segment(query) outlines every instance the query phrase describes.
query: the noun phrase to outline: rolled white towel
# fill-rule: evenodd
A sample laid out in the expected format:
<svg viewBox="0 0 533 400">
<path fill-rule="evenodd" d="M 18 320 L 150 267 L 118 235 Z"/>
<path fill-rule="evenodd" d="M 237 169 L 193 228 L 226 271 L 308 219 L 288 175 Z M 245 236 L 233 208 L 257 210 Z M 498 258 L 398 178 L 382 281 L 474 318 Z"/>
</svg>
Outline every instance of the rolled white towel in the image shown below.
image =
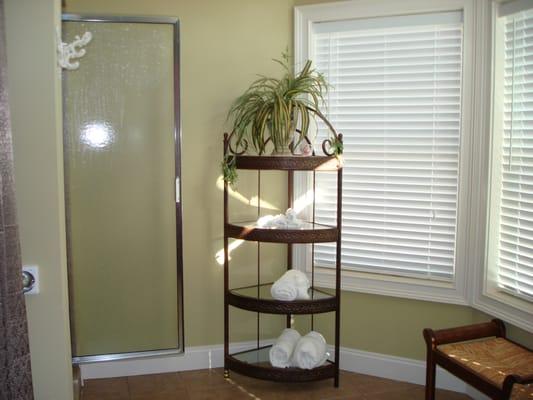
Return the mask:
<svg viewBox="0 0 533 400">
<path fill-rule="evenodd" d="M 309 280 L 305 273 L 300 271 L 291 269 L 285 273 L 286 278 L 292 281 L 297 289 L 297 299 L 304 299 L 306 300 L 310 298 L 308 291 L 311 285 Z"/>
<path fill-rule="evenodd" d="M 286 301 L 291 301 L 297 299 L 309 299 L 308 289 L 310 288 L 310 283 L 308 278 L 303 272 L 296 270 L 289 270 L 271 286 L 271 294 L 274 299 Z"/>
<path fill-rule="evenodd" d="M 286 368 L 291 366 L 291 361 L 294 349 L 296 345 L 301 337 L 301 335 L 295 329 L 286 328 L 282 333 L 277 339 L 271 348 L 269 354 L 270 361 L 272 366 L 280 368 Z"/>
<path fill-rule="evenodd" d="M 291 282 L 287 280 L 280 279 L 273 284 L 271 288 L 271 294 L 274 299 L 286 301 L 290 301 L 295 300 L 298 296 L 298 288 Z"/>
<path fill-rule="evenodd" d="M 293 365 L 303 369 L 312 369 L 321 365 L 326 361 L 329 355 L 326 350 L 327 346 L 325 339 L 321 334 L 315 331 L 311 331 L 300 339 L 296 345 L 293 355 L 292 362 Z"/>
<path fill-rule="evenodd" d="M 290 229 L 297 229 L 302 226 L 303 222 L 297 218 L 296 212 L 289 207 L 285 214 L 271 215 L 267 215 L 262 217 L 257 220 L 258 227 L 265 228 Z"/>
</svg>

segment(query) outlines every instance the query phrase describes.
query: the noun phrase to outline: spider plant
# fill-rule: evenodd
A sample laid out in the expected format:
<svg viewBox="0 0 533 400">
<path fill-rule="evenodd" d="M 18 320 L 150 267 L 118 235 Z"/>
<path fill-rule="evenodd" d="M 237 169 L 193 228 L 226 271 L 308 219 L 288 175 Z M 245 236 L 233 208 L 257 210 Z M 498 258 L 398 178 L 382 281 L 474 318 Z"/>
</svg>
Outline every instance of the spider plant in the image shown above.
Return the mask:
<svg viewBox="0 0 533 400">
<path fill-rule="evenodd" d="M 282 154 L 290 155 L 290 144 L 296 139 L 294 146 L 298 145 L 308 133 L 311 118 L 313 114 L 317 114 L 327 92 L 328 86 L 323 75 L 312 68 L 312 63 L 309 59 L 299 73 L 294 73 L 289 63 L 288 52 L 284 52 L 281 60 L 273 60 L 282 66 L 284 73 L 280 79 L 262 76 L 251 84 L 249 88 L 234 102 L 229 112 L 228 117 L 233 120 L 233 130 L 236 136 L 237 146 L 245 138 L 251 142 L 259 155 L 264 153 L 268 137 L 272 141 L 274 148 L 273 154 Z"/>
<path fill-rule="evenodd" d="M 237 171 L 235 163 L 235 156 L 230 154 L 226 154 L 221 164 L 221 167 L 224 181 L 228 183 L 232 187 L 234 186 L 237 180 L 238 174 L 237 176 Z"/>
</svg>

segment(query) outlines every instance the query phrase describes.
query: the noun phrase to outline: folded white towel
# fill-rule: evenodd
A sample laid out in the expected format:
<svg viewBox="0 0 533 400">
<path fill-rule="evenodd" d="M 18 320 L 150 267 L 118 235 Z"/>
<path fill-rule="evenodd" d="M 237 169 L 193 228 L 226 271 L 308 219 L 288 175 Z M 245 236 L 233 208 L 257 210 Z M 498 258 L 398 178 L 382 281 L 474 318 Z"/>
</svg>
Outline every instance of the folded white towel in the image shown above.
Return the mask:
<svg viewBox="0 0 533 400">
<path fill-rule="evenodd" d="M 306 275 L 300 271 L 290 269 L 271 286 L 271 294 L 274 299 L 286 301 L 291 301 L 297 299 L 309 299 L 308 289 L 310 288 L 310 282 Z"/>
<path fill-rule="evenodd" d="M 326 342 L 324 338 L 319 332 L 312 331 L 300 338 L 294 350 L 292 361 L 293 365 L 303 369 L 312 369 L 321 365 L 326 361 L 329 355 L 326 351 Z"/>
<path fill-rule="evenodd" d="M 261 228 L 266 228 L 289 229 L 297 229 L 302 226 L 303 222 L 297 218 L 296 212 L 289 207 L 285 214 L 271 215 L 267 215 L 262 217 L 257 220 L 257 226 Z"/>
<path fill-rule="evenodd" d="M 280 368 L 286 368 L 291 366 L 291 360 L 293 353 L 295 347 L 301 337 L 301 335 L 295 329 L 286 328 L 278 338 L 271 348 L 269 354 L 270 361 L 272 366 Z"/>
</svg>

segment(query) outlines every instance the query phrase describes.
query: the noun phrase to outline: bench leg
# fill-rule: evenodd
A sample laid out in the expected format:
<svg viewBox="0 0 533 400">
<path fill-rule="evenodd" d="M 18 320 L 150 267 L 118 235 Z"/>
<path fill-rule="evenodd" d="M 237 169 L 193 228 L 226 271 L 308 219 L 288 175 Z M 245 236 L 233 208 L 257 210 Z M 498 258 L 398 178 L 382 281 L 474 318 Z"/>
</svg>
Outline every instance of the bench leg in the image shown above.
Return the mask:
<svg viewBox="0 0 533 400">
<path fill-rule="evenodd" d="M 425 400 L 435 400 L 435 384 L 436 368 L 436 364 L 434 359 L 432 350 L 428 349 L 427 357 L 426 374 Z"/>
</svg>

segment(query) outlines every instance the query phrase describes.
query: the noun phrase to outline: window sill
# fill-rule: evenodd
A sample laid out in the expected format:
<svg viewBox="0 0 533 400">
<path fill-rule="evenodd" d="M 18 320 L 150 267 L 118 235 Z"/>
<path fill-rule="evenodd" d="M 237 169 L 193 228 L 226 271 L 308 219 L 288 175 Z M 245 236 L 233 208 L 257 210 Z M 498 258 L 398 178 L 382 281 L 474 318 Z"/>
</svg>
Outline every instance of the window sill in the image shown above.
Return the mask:
<svg viewBox="0 0 533 400">
<path fill-rule="evenodd" d="M 527 331 L 533 334 L 533 304 L 519 299 L 513 296 L 495 289 L 493 290 L 487 290 L 479 291 L 472 301 L 474 307 L 479 310 L 498 318 Z"/>
<path fill-rule="evenodd" d="M 464 286 L 460 288 L 456 283 L 450 282 L 444 282 L 430 281 L 412 278 L 394 277 L 385 275 L 365 273 L 353 271 L 348 271 L 344 270 L 342 273 L 341 286 L 342 290 L 349 291 L 419 300 L 460 305 L 468 305 L 467 297 Z M 315 271 L 314 278 L 315 286 L 327 288 L 335 288 L 335 270 L 328 268 L 315 267 Z M 310 271 L 306 271 L 307 274 L 311 280 L 311 275 Z"/>
</svg>

